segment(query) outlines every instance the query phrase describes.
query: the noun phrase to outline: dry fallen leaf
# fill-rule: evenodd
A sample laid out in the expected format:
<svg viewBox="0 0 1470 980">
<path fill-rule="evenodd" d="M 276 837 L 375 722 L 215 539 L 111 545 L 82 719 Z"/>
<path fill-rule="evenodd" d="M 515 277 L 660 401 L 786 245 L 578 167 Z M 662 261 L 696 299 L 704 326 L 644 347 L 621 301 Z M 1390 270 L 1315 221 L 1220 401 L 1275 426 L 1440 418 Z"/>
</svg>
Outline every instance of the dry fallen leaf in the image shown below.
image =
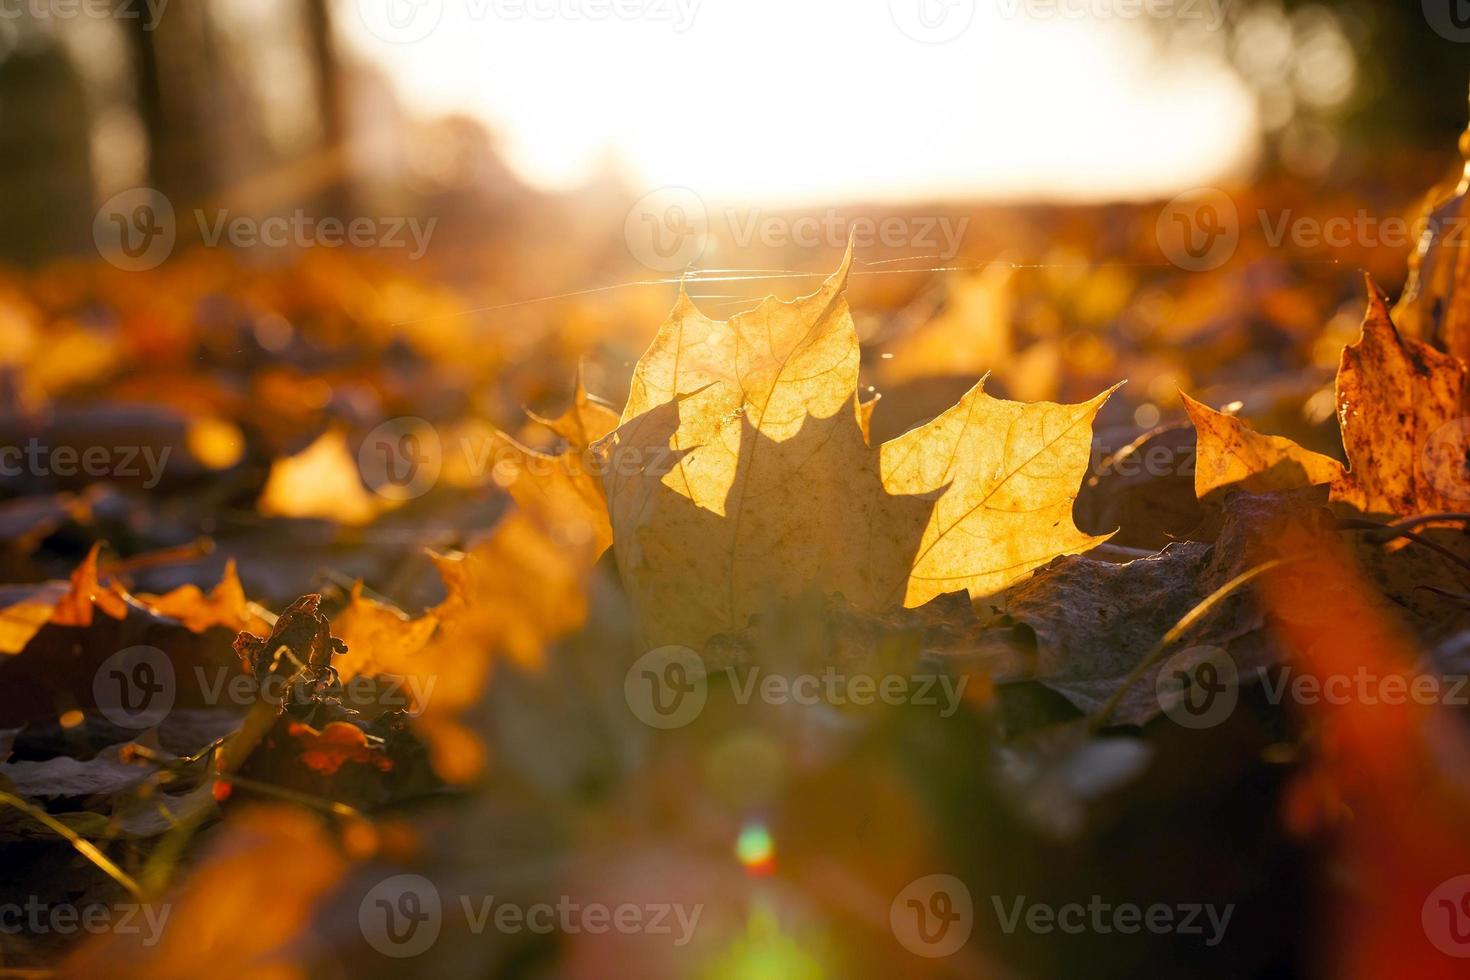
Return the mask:
<svg viewBox="0 0 1470 980">
<path fill-rule="evenodd" d="M 601 481 L 594 468 L 588 466 L 590 450 L 571 447 L 556 455 L 539 452 L 523 445 L 504 433 L 494 432 L 493 437 L 495 457 L 494 478 L 526 513 L 534 514 L 554 536 L 574 546 L 590 543 L 598 556 L 612 543 L 612 532 L 608 522 L 607 507 Z"/>
<path fill-rule="evenodd" d="M 957 406 L 926 425 L 875 449 L 865 437 L 858 397 L 859 343 L 844 294 L 851 253 L 817 292 L 788 303 L 771 298 L 723 323 L 700 314 L 684 292 L 637 367 L 620 427 L 600 444 L 619 568 L 649 644 L 701 645 L 712 634 L 741 629 L 751 616 L 776 601 L 814 589 L 842 594 L 857 609 L 875 612 L 900 604 L 915 606 L 946 591 L 993 592 L 1059 554 L 1085 550 L 1102 540 L 1075 530 L 1070 509 L 1087 466 L 1092 420 L 1107 394 L 1079 406 L 1025 405 L 992 399 L 977 384 Z"/>
<path fill-rule="evenodd" d="M 564 439 L 575 450 L 584 451 L 618 425 L 619 413 L 605 403 L 590 396 L 586 388 L 584 370 L 579 366 L 576 379 L 573 401 L 566 411 L 554 418 L 547 418 L 528 412 L 530 416 Z"/>
<path fill-rule="evenodd" d="M 0 653 L 18 655 L 42 627 L 49 623 L 64 626 L 86 627 L 91 625 L 95 609 L 100 609 L 114 619 L 122 619 L 128 614 L 125 594 L 115 582 L 104 587 L 99 584 L 97 563 L 101 544 L 93 546 L 66 583 L 52 582 L 14 590 L 9 602 L 0 609 Z"/>
</svg>

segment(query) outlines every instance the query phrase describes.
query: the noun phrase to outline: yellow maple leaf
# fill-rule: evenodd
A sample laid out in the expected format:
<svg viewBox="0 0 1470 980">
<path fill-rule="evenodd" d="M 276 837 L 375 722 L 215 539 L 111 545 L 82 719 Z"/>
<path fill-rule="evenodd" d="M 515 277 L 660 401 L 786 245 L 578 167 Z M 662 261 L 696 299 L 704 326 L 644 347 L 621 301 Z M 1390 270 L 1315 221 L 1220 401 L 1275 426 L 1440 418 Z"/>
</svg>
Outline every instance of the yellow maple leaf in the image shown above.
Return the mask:
<svg viewBox="0 0 1470 980">
<path fill-rule="evenodd" d="M 1072 522 L 1072 506 L 1089 464 L 1093 420 L 1116 386 L 1084 403 L 1069 406 L 1044 402 L 1027 404 L 993 398 L 983 391 L 983 380 L 940 417 L 887 443 L 882 448 L 884 486 L 890 493 L 939 494 L 909 575 L 905 604 L 913 607 L 947 592 L 966 590 L 974 597 L 992 594 L 1055 557 L 1089 550 L 1109 538 L 1082 533 Z"/>
<path fill-rule="evenodd" d="M 1343 468 L 1336 460 L 1303 448 L 1289 438 L 1259 434 L 1239 418 L 1221 413 L 1181 393 L 1181 398 L 1198 435 L 1194 481 L 1196 496 L 1201 499 L 1228 487 L 1259 493 L 1330 483 L 1341 475 Z"/>
<path fill-rule="evenodd" d="M 903 603 L 915 606 L 944 591 L 992 592 L 1058 555 L 1085 550 L 1100 541 L 1073 528 L 1069 509 L 1087 467 L 1091 421 L 1106 395 L 1080 406 L 1020 405 L 986 397 L 978 385 L 954 410 L 882 447 L 870 447 L 858 388 L 859 340 L 844 296 L 851 253 L 817 292 L 787 303 L 772 298 L 728 321 L 713 321 L 696 310 L 684 292 L 636 368 L 620 427 L 599 444 L 619 568 L 648 643 L 699 645 L 714 633 L 739 628 L 768 604 L 813 588 L 840 593 L 859 609 L 876 611 Z"/>
<path fill-rule="evenodd" d="M 591 541 L 598 556 L 612 543 L 602 482 L 594 467 L 589 467 L 590 454 L 586 448 L 579 450 L 573 446 L 557 455 L 542 453 L 521 444 L 508 435 L 497 430 L 492 433 L 495 463 L 493 473 L 495 481 L 506 490 L 520 508 L 536 517 L 554 537 L 578 546 Z"/>
</svg>

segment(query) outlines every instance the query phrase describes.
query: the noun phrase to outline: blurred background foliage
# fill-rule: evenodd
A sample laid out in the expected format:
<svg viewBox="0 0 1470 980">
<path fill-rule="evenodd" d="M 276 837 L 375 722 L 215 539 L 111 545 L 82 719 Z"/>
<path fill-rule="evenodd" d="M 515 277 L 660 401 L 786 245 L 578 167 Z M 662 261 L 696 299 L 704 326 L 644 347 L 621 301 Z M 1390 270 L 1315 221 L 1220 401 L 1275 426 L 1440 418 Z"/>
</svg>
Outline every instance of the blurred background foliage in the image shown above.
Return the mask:
<svg viewBox="0 0 1470 980">
<path fill-rule="evenodd" d="M 481 232 L 535 221 L 538 207 L 496 151 L 496 136 L 472 117 L 414 118 L 406 111 L 388 74 L 341 43 L 341 21 L 354 15 L 351 4 L 319 0 L 174 0 L 155 25 L 148 16 L 7 18 L 0 21 L 0 213 L 0 257 L 27 264 L 90 248 L 90 215 L 111 194 L 143 183 L 162 192 L 179 208 L 226 202 L 240 211 L 264 215 L 306 206 L 337 215 L 363 209 L 439 214 L 480 223 Z M 1359 180 L 1376 164 L 1397 154 L 1449 147 L 1466 119 L 1464 47 L 1434 32 L 1417 2 L 1362 0 L 1330 4 L 1297 0 L 1226 0 L 1224 29 L 1206 32 L 1183 20 L 1148 19 L 1158 43 L 1225 60 L 1258 100 L 1258 180 L 1284 173 L 1337 183 Z M 147 14 L 136 0 L 113 0 L 120 12 Z M 611 170 L 586 190 L 606 190 L 618 180 Z"/>
</svg>

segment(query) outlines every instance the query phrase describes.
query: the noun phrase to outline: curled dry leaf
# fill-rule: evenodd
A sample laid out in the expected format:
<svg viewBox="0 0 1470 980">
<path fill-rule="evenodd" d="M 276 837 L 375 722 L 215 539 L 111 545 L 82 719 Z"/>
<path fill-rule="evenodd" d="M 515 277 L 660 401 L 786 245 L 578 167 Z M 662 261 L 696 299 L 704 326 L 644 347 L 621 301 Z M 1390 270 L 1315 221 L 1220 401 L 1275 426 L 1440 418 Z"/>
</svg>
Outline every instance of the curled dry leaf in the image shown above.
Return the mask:
<svg viewBox="0 0 1470 980">
<path fill-rule="evenodd" d="M 1470 217 L 1470 129 L 1461 138 L 1461 153 L 1467 158 L 1463 172 L 1451 186 L 1437 193 L 1425 216 L 1425 230 L 1415 254 L 1410 258 L 1410 276 L 1403 295 L 1393 311 L 1393 319 L 1405 332 L 1463 360 L 1470 360 L 1470 252 L 1464 239 L 1465 223 Z"/>
<path fill-rule="evenodd" d="M 98 562 L 101 544 L 95 543 L 83 561 L 72 574 L 69 590 L 59 599 L 49 621 L 55 625 L 83 627 L 91 625 L 95 609 L 99 609 L 114 619 L 123 619 L 127 614 L 127 603 L 121 588 L 114 583 L 103 586 L 99 583 Z"/>
<path fill-rule="evenodd" d="M 383 751 L 382 740 L 374 740 L 358 726 L 342 721 L 332 721 L 319 730 L 305 723 L 293 722 L 288 724 L 288 734 L 298 740 L 301 760 L 312 771 L 326 775 L 335 775 L 347 763 L 370 765 L 384 772 L 392 767 L 392 761 Z"/>
<path fill-rule="evenodd" d="M 770 604 L 813 590 L 841 593 L 856 609 L 873 613 L 898 605 L 917 606 L 946 591 L 990 594 L 1059 554 L 1083 551 L 1104 539 L 1083 534 L 1071 524 L 1071 506 L 1087 466 L 1092 420 L 1107 394 L 1079 406 L 1023 405 L 990 398 L 978 383 L 958 404 L 933 421 L 877 448 L 866 439 L 858 396 L 859 344 L 844 292 L 852 254 L 816 293 L 787 303 L 772 298 L 726 322 L 710 320 L 683 293 L 637 367 L 620 427 L 599 444 L 618 565 L 648 644 L 700 645 L 715 633 L 735 631 Z"/>
</svg>

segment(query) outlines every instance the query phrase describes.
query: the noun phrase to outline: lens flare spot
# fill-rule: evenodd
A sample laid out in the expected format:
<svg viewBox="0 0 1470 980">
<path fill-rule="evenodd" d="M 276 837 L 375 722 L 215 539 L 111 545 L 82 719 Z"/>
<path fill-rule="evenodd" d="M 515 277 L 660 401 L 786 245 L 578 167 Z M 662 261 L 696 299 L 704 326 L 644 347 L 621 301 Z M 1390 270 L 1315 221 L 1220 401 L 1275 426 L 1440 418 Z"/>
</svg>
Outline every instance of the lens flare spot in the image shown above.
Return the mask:
<svg viewBox="0 0 1470 980">
<path fill-rule="evenodd" d="M 771 835 L 763 824 L 751 824 L 742 829 L 736 842 L 736 854 L 742 865 L 749 871 L 756 874 L 769 874 L 774 868 L 774 845 Z"/>
</svg>

